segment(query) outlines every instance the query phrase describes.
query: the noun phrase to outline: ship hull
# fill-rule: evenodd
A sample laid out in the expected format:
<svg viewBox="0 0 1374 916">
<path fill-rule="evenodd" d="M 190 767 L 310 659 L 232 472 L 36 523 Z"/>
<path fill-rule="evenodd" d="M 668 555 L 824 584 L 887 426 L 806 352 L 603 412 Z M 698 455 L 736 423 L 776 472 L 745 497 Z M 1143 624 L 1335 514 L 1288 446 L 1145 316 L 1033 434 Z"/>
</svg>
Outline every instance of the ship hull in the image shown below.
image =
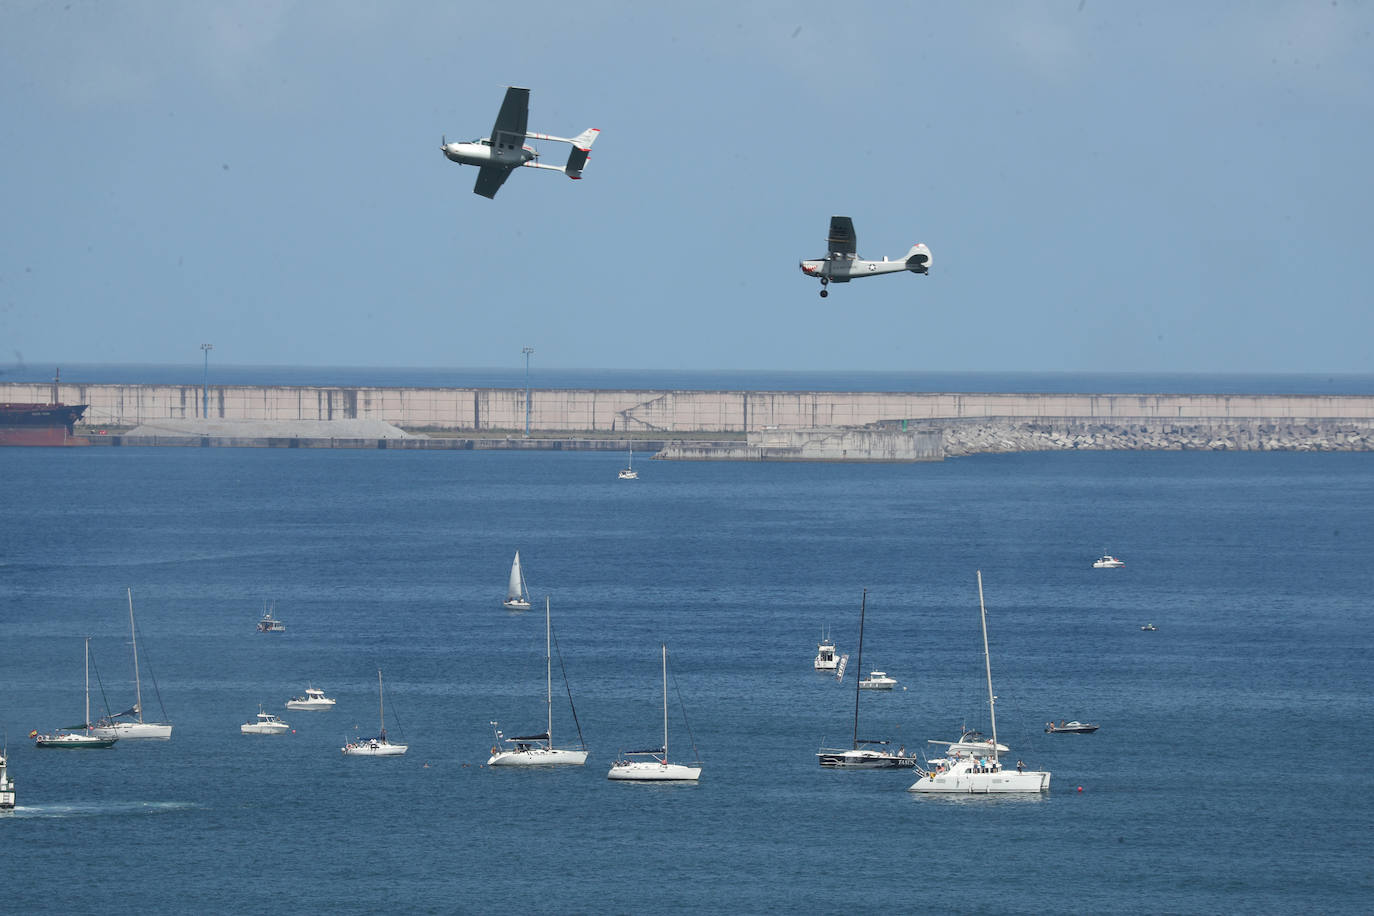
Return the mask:
<svg viewBox="0 0 1374 916">
<path fill-rule="evenodd" d="M 88 439 L 74 435 L 74 425 L 86 411 L 88 405 L 34 404 L 0 403 L 0 446 L 63 447 L 90 445 Z"/>
</svg>

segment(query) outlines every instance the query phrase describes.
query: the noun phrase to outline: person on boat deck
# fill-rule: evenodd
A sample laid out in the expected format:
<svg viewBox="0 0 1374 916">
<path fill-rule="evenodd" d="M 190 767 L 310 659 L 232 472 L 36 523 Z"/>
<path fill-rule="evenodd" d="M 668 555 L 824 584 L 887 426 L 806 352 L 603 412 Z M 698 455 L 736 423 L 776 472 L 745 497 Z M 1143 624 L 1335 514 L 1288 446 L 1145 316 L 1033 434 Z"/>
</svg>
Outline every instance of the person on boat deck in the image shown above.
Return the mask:
<svg viewBox="0 0 1374 916">
<path fill-rule="evenodd" d="M 1022 760 L 1018 759 L 1017 763 L 1017 767 L 1018 773 L 1023 772 L 1024 765 Z"/>
</svg>

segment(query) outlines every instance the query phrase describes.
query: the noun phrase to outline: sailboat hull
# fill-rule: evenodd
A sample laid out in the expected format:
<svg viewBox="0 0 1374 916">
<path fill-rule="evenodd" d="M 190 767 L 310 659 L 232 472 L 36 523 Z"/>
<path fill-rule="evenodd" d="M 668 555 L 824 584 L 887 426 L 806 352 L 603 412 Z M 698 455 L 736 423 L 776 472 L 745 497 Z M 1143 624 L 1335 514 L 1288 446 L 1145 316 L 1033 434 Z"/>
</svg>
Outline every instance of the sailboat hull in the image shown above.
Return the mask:
<svg viewBox="0 0 1374 916">
<path fill-rule="evenodd" d="M 499 751 L 491 756 L 487 762 L 487 766 L 519 766 L 528 767 L 570 765 L 579 766 L 584 765 L 588 755 L 588 751 L 539 748 L 515 751 Z"/>
<path fill-rule="evenodd" d="M 349 756 L 368 756 L 372 757 L 391 756 L 402 756 L 408 751 L 408 745 L 395 744 L 373 741 L 364 741 L 345 745 L 341 750 L 343 754 Z"/>
<path fill-rule="evenodd" d="M 35 746 L 39 748 L 70 749 L 96 749 L 112 747 L 118 739 L 111 737 L 102 737 L 83 734 L 62 734 L 58 735 L 39 735 L 35 740 Z"/>
<path fill-rule="evenodd" d="M 508 599 L 502 602 L 502 606 L 509 610 L 530 610 L 531 604 L 528 600 L 518 599 Z"/>
<path fill-rule="evenodd" d="M 131 722 L 97 726 L 91 730 L 94 735 L 104 738 L 115 738 L 123 740 L 132 739 L 170 739 L 173 727 L 171 724 Z"/>
<path fill-rule="evenodd" d="M 837 750 L 821 750 L 817 755 L 819 765 L 829 768 L 884 769 L 909 768 L 914 767 L 916 763 L 915 758 L 902 756 L 865 749 L 849 750 Z"/>
<path fill-rule="evenodd" d="M 698 781 L 702 768 L 677 764 L 663 763 L 655 761 L 622 761 L 615 764 L 608 773 L 608 779 L 623 781 L 668 782 Z"/>
</svg>

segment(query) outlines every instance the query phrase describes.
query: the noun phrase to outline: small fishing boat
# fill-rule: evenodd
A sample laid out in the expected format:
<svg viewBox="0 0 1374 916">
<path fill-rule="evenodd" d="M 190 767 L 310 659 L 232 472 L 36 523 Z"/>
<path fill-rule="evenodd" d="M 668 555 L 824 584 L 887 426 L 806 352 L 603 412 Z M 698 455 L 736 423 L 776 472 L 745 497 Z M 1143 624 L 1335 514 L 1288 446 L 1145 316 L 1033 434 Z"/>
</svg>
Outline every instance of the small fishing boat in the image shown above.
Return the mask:
<svg viewBox="0 0 1374 916">
<path fill-rule="evenodd" d="M 15 790 L 13 781 L 9 778 L 7 770 L 7 743 L 0 755 L 0 810 L 6 810 L 15 808 L 16 802 Z"/>
<path fill-rule="evenodd" d="M 332 709 L 336 704 L 336 700 L 325 696 L 322 690 L 308 685 L 304 696 L 297 696 L 290 698 L 284 706 L 289 709 L 310 711 Z"/>
<path fill-rule="evenodd" d="M 1076 720 L 1068 721 L 1061 720 L 1057 725 L 1053 722 L 1047 722 L 1045 729 L 1045 733 L 1066 733 L 1089 734 L 1098 730 L 1099 726 L 1095 724 L 1081 723 Z"/>
<path fill-rule="evenodd" d="M 519 552 L 516 551 L 512 565 L 508 582 L 508 596 L 503 602 L 503 607 L 510 610 L 529 610 L 531 606 L 529 598 L 529 593 L 521 565 Z"/>
<path fill-rule="evenodd" d="M 1103 556 L 1093 562 L 1093 568 L 1120 568 L 1125 566 L 1124 561 L 1111 555 L 1104 554 Z"/>
<path fill-rule="evenodd" d="M 255 721 L 241 725 L 241 734 L 249 734 L 279 735 L 289 730 L 290 726 L 275 715 L 264 711 L 261 705 Z"/>
<path fill-rule="evenodd" d="M 834 671 L 838 664 L 835 646 L 828 636 L 827 632 L 823 631 L 822 638 L 818 645 L 817 654 L 814 661 L 814 669 L 820 671 Z"/>
<path fill-rule="evenodd" d="M 286 626 L 283 621 L 274 617 L 273 612 L 275 609 L 275 602 L 269 607 L 265 607 L 264 613 L 257 625 L 257 631 L 261 633 L 281 633 L 286 631 Z"/>
<path fill-rule="evenodd" d="M 860 680 L 858 686 L 861 689 L 873 689 L 890 690 L 894 688 L 897 682 L 896 679 L 889 676 L 884 671 L 871 671 L 868 677 Z"/>
</svg>

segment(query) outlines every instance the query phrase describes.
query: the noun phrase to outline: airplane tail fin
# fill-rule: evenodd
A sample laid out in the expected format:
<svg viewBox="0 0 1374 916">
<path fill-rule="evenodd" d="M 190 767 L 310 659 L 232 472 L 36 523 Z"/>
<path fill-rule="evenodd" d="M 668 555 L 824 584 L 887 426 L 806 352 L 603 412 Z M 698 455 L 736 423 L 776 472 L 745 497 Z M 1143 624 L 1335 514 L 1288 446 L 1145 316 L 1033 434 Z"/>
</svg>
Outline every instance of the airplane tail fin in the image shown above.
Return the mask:
<svg viewBox="0 0 1374 916">
<path fill-rule="evenodd" d="M 927 274 L 933 261 L 930 249 L 924 243 L 918 243 L 911 248 L 905 258 L 906 269 L 916 273 Z"/>
<path fill-rule="evenodd" d="M 567 164 L 564 170 L 568 177 L 576 180 L 581 178 L 581 174 L 589 156 L 591 147 L 600 131 L 594 128 L 585 131 L 572 140 L 572 147 Z"/>
</svg>

